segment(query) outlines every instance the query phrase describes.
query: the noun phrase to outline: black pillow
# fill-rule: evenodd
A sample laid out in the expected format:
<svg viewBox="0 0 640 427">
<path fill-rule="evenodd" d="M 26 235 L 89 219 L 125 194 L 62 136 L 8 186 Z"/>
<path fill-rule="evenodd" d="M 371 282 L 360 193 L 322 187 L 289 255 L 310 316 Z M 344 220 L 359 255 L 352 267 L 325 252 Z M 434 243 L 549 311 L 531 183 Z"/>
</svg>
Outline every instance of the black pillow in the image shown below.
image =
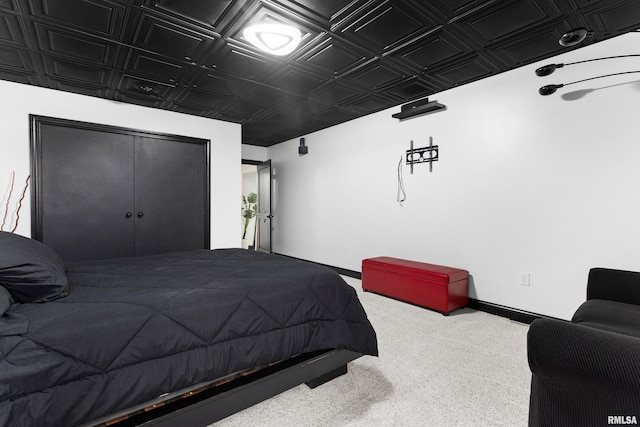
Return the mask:
<svg viewBox="0 0 640 427">
<path fill-rule="evenodd" d="M 0 285 L 7 289 L 13 298 L 18 302 L 46 302 L 68 295 L 69 285 L 62 260 L 54 250 L 38 241 L 11 233 L 0 231 Z"/>
<path fill-rule="evenodd" d="M 0 286 L 0 317 L 3 316 L 5 312 L 9 309 L 11 305 L 14 301 L 10 294 L 4 287 Z"/>
</svg>

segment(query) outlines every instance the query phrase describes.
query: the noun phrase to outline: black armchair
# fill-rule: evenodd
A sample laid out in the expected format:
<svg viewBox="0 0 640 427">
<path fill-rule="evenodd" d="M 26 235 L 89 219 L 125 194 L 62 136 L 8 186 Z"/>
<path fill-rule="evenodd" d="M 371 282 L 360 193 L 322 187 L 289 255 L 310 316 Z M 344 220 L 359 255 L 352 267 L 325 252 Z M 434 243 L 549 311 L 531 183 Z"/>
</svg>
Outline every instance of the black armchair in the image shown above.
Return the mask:
<svg viewBox="0 0 640 427">
<path fill-rule="evenodd" d="M 528 360 L 532 375 L 529 417 L 529 426 L 601 426 L 640 423 L 640 273 L 600 268 L 590 270 L 587 287 L 587 301 L 581 305 L 574 315 L 571 322 L 553 319 L 539 319 L 532 322 L 528 335 Z"/>
</svg>

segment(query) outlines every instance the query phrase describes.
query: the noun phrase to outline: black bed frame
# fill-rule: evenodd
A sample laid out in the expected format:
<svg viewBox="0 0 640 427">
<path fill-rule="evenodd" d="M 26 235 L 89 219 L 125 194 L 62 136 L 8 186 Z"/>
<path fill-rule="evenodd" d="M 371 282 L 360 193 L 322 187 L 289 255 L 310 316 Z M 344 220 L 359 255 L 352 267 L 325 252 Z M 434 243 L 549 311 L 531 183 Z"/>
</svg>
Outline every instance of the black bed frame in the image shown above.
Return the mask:
<svg viewBox="0 0 640 427">
<path fill-rule="evenodd" d="M 138 426 L 151 427 L 172 427 L 177 425 L 194 426 L 206 426 L 299 385 L 304 383 L 312 389 L 348 372 L 346 364 L 358 358 L 363 354 L 347 350 L 335 349 L 301 355 L 255 372 L 232 380 L 190 397 L 186 397 L 170 403 L 121 420 L 108 425 L 120 427 Z"/>
</svg>

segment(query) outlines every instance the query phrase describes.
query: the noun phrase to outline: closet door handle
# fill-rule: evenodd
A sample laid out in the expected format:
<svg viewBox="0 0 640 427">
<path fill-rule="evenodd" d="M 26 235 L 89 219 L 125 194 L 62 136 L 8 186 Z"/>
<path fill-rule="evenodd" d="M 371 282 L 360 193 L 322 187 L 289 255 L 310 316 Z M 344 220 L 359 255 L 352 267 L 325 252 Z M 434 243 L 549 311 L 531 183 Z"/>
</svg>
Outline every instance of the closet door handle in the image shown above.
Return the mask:
<svg viewBox="0 0 640 427">
<path fill-rule="evenodd" d="M 126 218 L 131 218 L 133 216 L 132 212 L 127 212 L 125 215 Z"/>
<path fill-rule="evenodd" d="M 138 218 L 142 218 L 144 215 L 144 213 L 142 212 L 138 212 L 137 215 Z"/>
</svg>

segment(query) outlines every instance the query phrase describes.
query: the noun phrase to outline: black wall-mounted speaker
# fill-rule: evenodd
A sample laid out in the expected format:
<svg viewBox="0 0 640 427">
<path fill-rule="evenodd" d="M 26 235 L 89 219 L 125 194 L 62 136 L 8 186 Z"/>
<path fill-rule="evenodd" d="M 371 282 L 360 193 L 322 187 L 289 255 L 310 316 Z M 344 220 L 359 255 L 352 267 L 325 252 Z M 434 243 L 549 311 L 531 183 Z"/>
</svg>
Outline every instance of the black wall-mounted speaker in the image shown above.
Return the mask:
<svg viewBox="0 0 640 427">
<path fill-rule="evenodd" d="M 300 138 L 300 146 L 298 147 L 298 151 L 299 155 L 304 155 L 308 153 L 308 148 L 305 144 L 305 138 Z"/>
</svg>

